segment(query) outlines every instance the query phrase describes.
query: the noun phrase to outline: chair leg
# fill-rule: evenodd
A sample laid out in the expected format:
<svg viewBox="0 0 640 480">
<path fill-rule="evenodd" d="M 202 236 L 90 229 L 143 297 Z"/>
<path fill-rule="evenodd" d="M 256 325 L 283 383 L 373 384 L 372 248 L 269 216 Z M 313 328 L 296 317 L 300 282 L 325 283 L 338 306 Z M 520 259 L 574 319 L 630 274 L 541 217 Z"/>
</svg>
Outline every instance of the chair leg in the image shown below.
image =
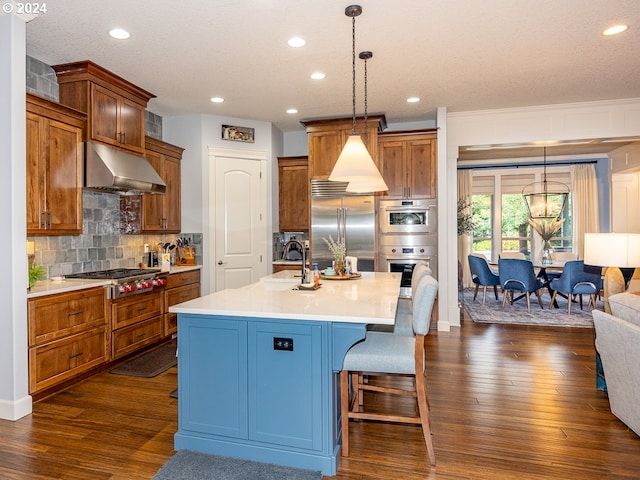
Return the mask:
<svg viewBox="0 0 640 480">
<path fill-rule="evenodd" d="M 416 384 L 416 392 L 417 400 L 423 433 L 430 463 L 433 467 L 436 465 L 435 454 L 431 434 L 429 408 L 427 398 L 427 389 L 425 375 L 419 372 L 416 372 L 415 382 Z"/>
<path fill-rule="evenodd" d="M 540 292 L 540 290 L 536 290 L 535 293 L 537 297 L 538 301 L 539 304 L 541 309 L 544 309 L 542 300 Z"/>
<path fill-rule="evenodd" d="M 530 312 L 530 294 L 531 293 L 527 292 L 525 294 L 527 306 L 527 311 Z"/>
<path fill-rule="evenodd" d="M 476 284 L 475 287 L 473 298 L 474 302 L 476 300 L 479 289 L 479 284 Z"/>
<path fill-rule="evenodd" d="M 340 373 L 340 393 L 341 415 L 342 439 L 342 444 L 341 455 L 345 457 L 349 457 L 349 404 L 350 400 L 349 385 L 349 372 L 343 369 Z"/>
<path fill-rule="evenodd" d="M 573 298 L 573 296 L 570 292 L 567 296 L 568 302 L 568 314 L 570 317 L 571 313 L 571 309 Z"/>
<path fill-rule="evenodd" d="M 502 309 L 504 309 L 508 294 L 508 291 L 504 290 L 503 291 L 503 296 Z"/>
<path fill-rule="evenodd" d="M 484 305 L 486 300 L 486 296 L 487 286 L 483 286 L 483 297 L 482 304 Z"/>
<path fill-rule="evenodd" d="M 557 292 L 558 291 L 554 290 L 552 296 L 551 295 L 551 300 L 548 308 L 551 309 L 553 305 L 554 301 L 556 297 Z"/>
<path fill-rule="evenodd" d="M 499 299 L 497 286 L 494 285 L 493 287 L 496 301 Z"/>
</svg>

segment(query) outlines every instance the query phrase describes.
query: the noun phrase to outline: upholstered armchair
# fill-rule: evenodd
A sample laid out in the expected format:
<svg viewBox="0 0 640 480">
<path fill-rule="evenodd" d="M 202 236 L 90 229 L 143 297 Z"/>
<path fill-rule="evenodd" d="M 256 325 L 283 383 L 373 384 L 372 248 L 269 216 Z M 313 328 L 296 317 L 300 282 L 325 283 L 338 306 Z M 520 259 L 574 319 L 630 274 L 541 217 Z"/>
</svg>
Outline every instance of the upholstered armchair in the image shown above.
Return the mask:
<svg viewBox="0 0 640 480">
<path fill-rule="evenodd" d="M 502 305 L 503 309 L 508 298 L 511 304 L 523 297 L 526 297 L 527 309 L 530 313 L 530 293 L 536 293 L 540 307 L 543 308 L 540 290 L 543 286 L 543 282 L 537 278 L 531 261 L 512 258 L 499 258 L 499 275 L 501 287 L 503 291 L 503 300 Z M 522 294 L 516 298 L 515 292 Z"/>
<path fill-rule="evenodd" d="M 566 261 L 561 276 L 550 281 L 549 288 L 552 293 L 549 309 L 556 299 L 557 293 L 566 294 L 568 301 L 568 313 L 570 316 L 573 297 L 578 295 L 580 299 L 580 308 L 583 308 L 582 299 L 582 295 L 589 295 L 590 299 L 589 306 L 594 309 L 596 305 L 596 297 L 600 291 L 601 279 L 601 274 L 585 272 L 583 260 Z"/>
<path fill-rule="evenodd" d="M 500 284 L 500 277 L 491 270 L 485 257 L 475 254 L 470 254 L 468 257 L 469 266 L 472 280 L 475 285 L 475 289 L 473 299 L 475 302 L 480 287 L 483 286 L 483 295 L 482 304 L 485 304 L 487 287 L 493 287 L 496 300 L 498 300 L 498 292 L 497 288 Z"/>
</svg>

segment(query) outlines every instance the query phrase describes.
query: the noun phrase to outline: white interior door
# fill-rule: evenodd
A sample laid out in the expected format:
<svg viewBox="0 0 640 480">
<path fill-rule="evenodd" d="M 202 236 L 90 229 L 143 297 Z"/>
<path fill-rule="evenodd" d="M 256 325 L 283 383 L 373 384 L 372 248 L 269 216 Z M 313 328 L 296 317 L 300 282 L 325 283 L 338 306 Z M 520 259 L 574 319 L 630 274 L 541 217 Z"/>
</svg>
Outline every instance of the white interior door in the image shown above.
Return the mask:
<svg viewBox="0 0 640 480">
<path fill-rule="evenodd" d="M 640 173 L 635 172 L 630 174 L 616 174 L 612 175 L 612 184 L 611 193 L 612 203 L 611 207 L 612 227 L 612 231 L 618 233 L 640 233 L 640 218 L 638 206 L 640 203 L 640 183 L 639 179 Z"/>
<path fill-rule="evenodd" d="M 241 287 L 256 281 L 265 274 L 266 243 L 265 224 L 266 188 L 262 173 L 264 166 L 264 159 L 259 156 L 245 156 L 242 151 L 234 155 L 218 155 L 214 156 L 215 166 L 215 193 L 212 197 L 214 202 L 209 211 L 214 213 L 214 221 L 210 223 L 214 228 L 209 237 L 216 243 L 210 251 L 215 252 L 211 268 L 212 285 L 215 291 Z"/>
</svg>

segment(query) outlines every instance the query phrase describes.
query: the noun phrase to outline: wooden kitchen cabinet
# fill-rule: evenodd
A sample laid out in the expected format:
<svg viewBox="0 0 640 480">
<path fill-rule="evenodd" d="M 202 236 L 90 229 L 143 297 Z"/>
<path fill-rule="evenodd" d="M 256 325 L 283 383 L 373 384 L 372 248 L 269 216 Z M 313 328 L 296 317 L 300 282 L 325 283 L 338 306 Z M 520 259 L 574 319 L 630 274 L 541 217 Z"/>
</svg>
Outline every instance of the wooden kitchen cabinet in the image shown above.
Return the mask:
<svg viewBox="0 0 640 480">
<path fill-rule="evenodd" d="M 111 309 L 112 359 L 116 359 L 141 348 L 146 345 L 153 343 L 163 338 L 163 291 L 159 289 L 151 292 L 139 294 L 112 300 Z"/>
<path fill-rule="evenodd" d="M 308 166 L 310 179 L 327 179 L 331 172 L 348 138 L 352 132 L 353 121 L 351 117 L 342 117 L 344 118 L 313 120 L 302 122 L 308 135 Z M 368 116 L 367 123 L 367 136 L 365 144 L 375 163 L 377 164 L 378 133 L 386 127 L 386 118 L 382 115 Z M 364 118 L 358 118 L 356 124 L 356 133 L 362 135 L 364 131 Z"/>
<path fill-rule="evenodd" d="M 177 332 L 177 314 L 169 312 L 169 307 L 181 303 L 200 297 L 201 293 L 200 276 L 200 269 L 177 273 L 173 273 L 169 275 L 164 291 L 164 336 L 166 337 Z"/>
<path fill-rule="evenodd" d="M 145 156 L 166 184 L 166 192 L 162 194 L 142 194 L 142 233 L 179 233 L 181 229 L 181 160 L 184 149 L 150 137 L 146 137 L 145 144 L 146 151 Z"/>
<path fill-rule="evenodd" d="M 86 139 L 105 144 L 137 154 L 143 154 L 145 150 L 145 119 L 144 112 L 150 99 L 155 96 L 89 60 L 52 66 L 56 73 L 59 86 L 59 98 L 61 103 L 86 113 L 88 117 Z"/>
<path fill-rule="evenodd" d="M 378 143 L 379 166 L 382 175 L 389 188 L 384 198 L 437 198 L 437 135 L 435 130 L 422 131 L 384 132 L 378 136 Z"/>
<path fill-rule="evenodd" d="M 105 287 L 98 287 L 74 292 L 37 297 L 28 301 L 29 367 L 29 385 L 31 395 L 71 379 L 97 366 L 109 361 L 108 309 Z"/>
<path fill-rule="evenodd" d="M 296 232 L 309 230 L 309 217 L 310 201 L 308 165 L 308 157 L 282 157 L 278 158 L 279 188 L 279 231 L 284 232 Z"/>
<path fill-rule="evenodd" d="M 83 134 L 86 118 L 84 114 L 32 94 L 27 94 L 26 113 L 26 154 L 27 162 L 26 175 L 27 235 L 76 235 L 82 233 L 83 140 Z"/>
</svg>

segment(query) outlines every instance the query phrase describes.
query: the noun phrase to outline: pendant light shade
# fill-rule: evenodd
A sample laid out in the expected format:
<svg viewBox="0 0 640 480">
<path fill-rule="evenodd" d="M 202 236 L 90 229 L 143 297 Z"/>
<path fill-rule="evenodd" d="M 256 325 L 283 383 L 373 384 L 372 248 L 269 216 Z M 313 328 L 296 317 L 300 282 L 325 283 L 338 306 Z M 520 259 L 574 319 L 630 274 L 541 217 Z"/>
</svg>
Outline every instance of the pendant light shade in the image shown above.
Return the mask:
<svg viewBox="0 0 640 480">
<path fill-rule="evenodd" d="M 569 187 L 561 182 L 547 181 L 546 172 L 546 147 L 544 147 L 544 162 L 543 181 L 529 184 L 523 188 L 522 195 L 529 212 L 529 215 L 532 220 L 551 220 L 560 218 L 564 209 L 569 193 Z"/>
<path fill-rule="evenodd" d="M 358 5 L 350 5 L 345 10 L 345 14 L 352 18 L 352 100 L 353 116 L 352 131 L 330 175 L 328 180 L 350 182 L 345 191 L 360 193 L 380 191 L 386 191 L 388 188 L 365 145 L 360 135 L 356 134 L 356 99 L 355 94 L 356 88 L 355 77 L 355 17 L 362 13 L 362 8 Z M 365 111 L 367 103 L 367 95 L 365 90 Z M 366 131 L 366 112 L 365 114 L 365 135 Z M 365 86 L 366 84 L 366 66 L 365 68 Z M 367 54 L 367 58 L 371 58 L 371 54 Z"/>
</svg>

